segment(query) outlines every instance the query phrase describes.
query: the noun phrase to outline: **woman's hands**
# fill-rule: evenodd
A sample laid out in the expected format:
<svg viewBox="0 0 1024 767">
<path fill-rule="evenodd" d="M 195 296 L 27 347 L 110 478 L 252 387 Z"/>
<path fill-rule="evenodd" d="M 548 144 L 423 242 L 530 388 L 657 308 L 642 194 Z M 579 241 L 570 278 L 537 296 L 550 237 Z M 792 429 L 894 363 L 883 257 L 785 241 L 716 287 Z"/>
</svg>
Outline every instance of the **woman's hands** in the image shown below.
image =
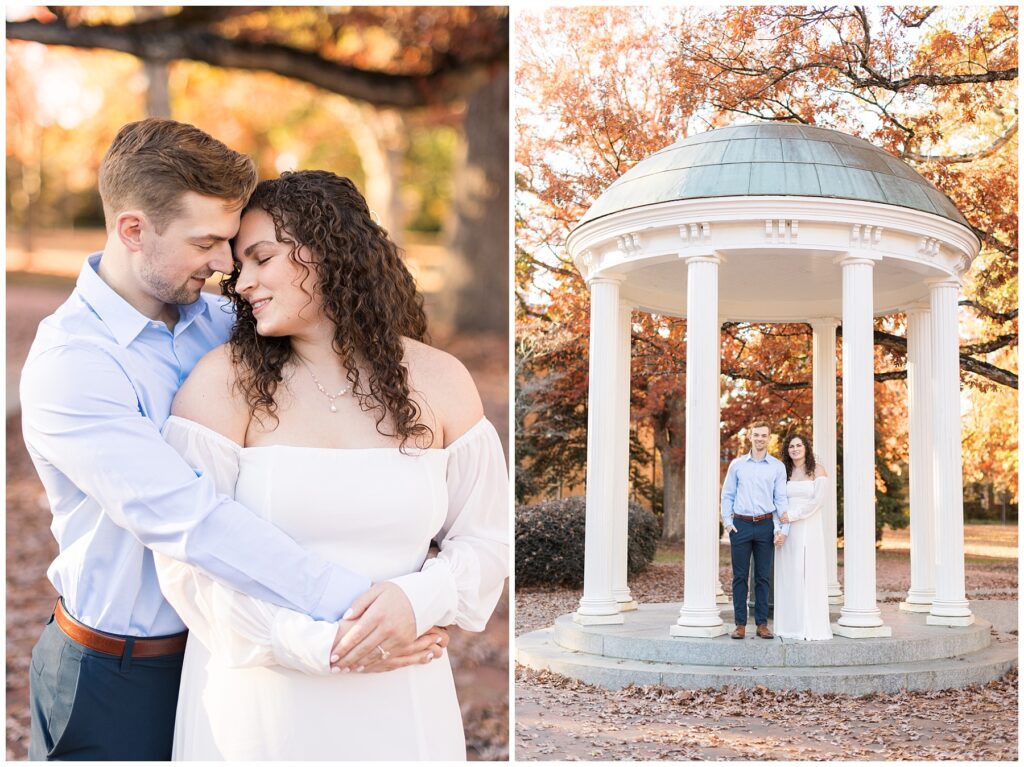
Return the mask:
<svg viewBox="0 0 1024 767">
<path fill-rule="evenodd" d="M 373 660 L 364 667 L 362 673 L 385 672 L 406 666 L 420 664 L 426 664 L 435 659 L 440 658 L 448 644 L 450 639 L 448 632 L 445 628 L 435 626 L 430 628 L 421 636 L 415 639 L 409 646 L 392 650 L 387 658 L 381 657 Z M 377 656 L 381 654 L 376 650 Z"/>
<path fill-rule="evenodd" d="M 340 622 L 336 641 L 332 651 L 332 666 L 345 671 L 360 671 L 371 663 L 397 651 L 402 652 L 411 646 L 416 638 L 415 616 L 411 605 L 401 588 L 391 582 L 383 582 L 374 585 L 355 600 L 351 608 Z"/>
</svg>

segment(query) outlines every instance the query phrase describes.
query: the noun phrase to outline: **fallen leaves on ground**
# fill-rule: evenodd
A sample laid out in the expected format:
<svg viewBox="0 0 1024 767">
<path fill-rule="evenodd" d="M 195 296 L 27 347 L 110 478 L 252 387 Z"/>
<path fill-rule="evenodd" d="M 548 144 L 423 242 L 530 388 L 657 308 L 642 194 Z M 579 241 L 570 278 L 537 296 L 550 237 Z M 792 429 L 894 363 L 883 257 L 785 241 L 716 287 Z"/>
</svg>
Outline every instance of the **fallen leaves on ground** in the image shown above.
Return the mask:
<svg viewBox="0 0 1024 767">
<path fill-rule="evenodd" d="M 633 686 L 613 692 L 546 671 L 537 671 L 516 665 L 516 759 L 521 760 L 961 760 L 1017 760 L 1017 671 L 989 684 L 942 691 L 906 691 L 858 698 L 801 691 L 771 691 L 764 687 L 685 690 L 656 686 Z M 516 595 L 516 634 L 549 626 L 557 616 L 575 611 L 581 591 L 562 588 L 520 589 Z M 1017 597 L 1017 562 L 995 561 L 969 563 L 966 568 L 969 599 Z M 679 602 L 682 595 L 683 563 L 655 564 L 629 581 L 631 592 L 640 603 Z M 879 594 L 905 592 L 909 585 L 909 558 L 887 554 L 877 557 Z M 722 558 L 721 581 L 728 594 L 730 573 L 727 555 Z M 1015 641 L 1010 636 L 996 634 L 993 641 Z"/>
<path fill-rule="evenodd" d="M 722 689 L 680 690 L 657 686 L 632 686 L 613 692 L 548 672 L 516 667 L 516 756 L 518 760 L 565 759 L 641 760 L 667 759 L 676 760 L 738 759 L 777 760 L 1017 760 L 1017 671 L 985 685 L 942 691 L 906 691 L 855 698 L 840 695 L 729 686 Z"/>
</svg>

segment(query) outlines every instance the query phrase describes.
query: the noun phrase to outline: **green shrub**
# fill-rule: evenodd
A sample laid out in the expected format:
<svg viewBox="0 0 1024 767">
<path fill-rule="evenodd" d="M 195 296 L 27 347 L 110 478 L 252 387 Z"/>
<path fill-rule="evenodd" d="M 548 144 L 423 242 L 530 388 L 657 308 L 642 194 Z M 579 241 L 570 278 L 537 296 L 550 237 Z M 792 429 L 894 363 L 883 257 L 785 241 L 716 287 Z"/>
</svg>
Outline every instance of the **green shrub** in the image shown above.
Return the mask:
<svg viewBox="0 0 1024 767">
<path fill-rule="evenodd" d="M 517 586 L 552 585 L 579 587 L 583 585 L 585 540 L 585 498 L 571 497 L 530 505 L 517 507 L 515 531 L 515 569 Z M 652 512 L 632 502 L 629 506 L 628 565 L 629 576 L 641 572 L 653 561 L 660 533 L 657 520 Z"/>
</svg>

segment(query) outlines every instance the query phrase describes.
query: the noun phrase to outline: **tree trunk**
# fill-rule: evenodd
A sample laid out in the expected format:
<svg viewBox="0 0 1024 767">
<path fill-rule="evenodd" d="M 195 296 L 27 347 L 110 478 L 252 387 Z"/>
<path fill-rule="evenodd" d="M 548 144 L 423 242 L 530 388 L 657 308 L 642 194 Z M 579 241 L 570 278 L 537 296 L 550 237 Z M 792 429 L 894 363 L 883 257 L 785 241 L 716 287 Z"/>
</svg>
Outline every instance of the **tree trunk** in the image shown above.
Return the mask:
<svg viewBox="0 0 1024 767">
<path fill-rule="evenodd" d="M 32 271 L 33 263 L 36 204 L 41 191 L 43 176 L 43 165 L 42 161 L 44 133 L 41 125 L 38 123 L 28 128 L 32 136 L 33 154 L 21 165 L 21 171 L 23 215 L 21 238 L 24 255 L 23 270 Z"/>
<path fill-rule="evenodd" d="M 455 175 L 454 198 L 454 222 L 450 244 L 452 255 L 450 267 L 446 272 L 445 293 L 438 308 L 441 320 L 461 331 L 493 331 L 503 333 L 508 331 L 509 249 L 508 104 L 509 98 L 507 69 L 499 68 L 489 82 L 469 96 L 464 124 L 464 144 Z"/>
<path fill-rule="evenodd" d="M 169 90 L 169 66 L 167 62 L 146 60 L 143 64 L 147 81 L 146 104 L 147 113 L 148 117 L 171 118 L 171 113 Z"/>
<path fill-rule="evenodd" d="M 683 540 L 685 531 L 685 456 L 684 450 L 685 441 L 685 400 L 681 394 L 666 400 L 666 408 L 655 431 L 655 440 L 662 459 L 663 493 L 663 539 L 667 541 L 678 542 Z"/>
<path fill-rule="evenodd" d="M 393 241 L 401 248 L 404 244 L 405 213 L 401 202 L 400 187 L 402 167 L 408 144 L 408 128 L 400 111 L 346 101 L 335 108 L 335 113 L 351 136 L 358 151 L 365 178 L 362 191 L 369 207 Z"/>
</svg>

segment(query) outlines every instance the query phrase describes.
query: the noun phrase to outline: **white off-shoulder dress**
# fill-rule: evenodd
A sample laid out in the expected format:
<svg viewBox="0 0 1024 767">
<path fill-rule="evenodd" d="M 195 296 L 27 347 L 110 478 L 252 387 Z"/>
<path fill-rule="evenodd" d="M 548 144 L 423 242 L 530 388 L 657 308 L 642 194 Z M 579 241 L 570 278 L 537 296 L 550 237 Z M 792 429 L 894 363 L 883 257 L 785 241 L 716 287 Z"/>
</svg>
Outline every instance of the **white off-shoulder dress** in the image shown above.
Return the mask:
<svg viewBox="0 0 1024 767">
<path fill-rule="evenodd" d="M 832 638 L 829 612 L 822 512 L 830 486 L 828 477 L 823 476 L 812 480 L 787 482 L 787 489 L 789 504 L 788 514 L 792 523 L 786 541 L 776 552 L 774 560 L 774 632 L 779 637 L 806 640 L 827 640 Z"/>
<path fill-rule="evenodd" d="M 193 467 L 215 477 L 217 487 L 278 527 L 315 554 L 379 581 L 390 580 L 401 586 L 413 606 L 419 635 L 434 625 L 456 625 L 471 631 L 482 631 L 499 598 L 508 569 L 507 472 L 500 440 L 492 425 L 484 418 L 447 448 L 403 453 L 398 448 L 336 449 L 283 446 L 242 447 L 200 424 L 172 416 L 165 425 L 163 435 Z M 197 568 L 155 554 L 161 588 L 190 630 L 183 668 L 174 737 L 174 760 L 462 760 L 466 759 L 462 721 L 448 657 L 384 673 L 330 674 L 329 659 L 337 626 L 242 594 L 217 582 Z M 440 555 L 426 560 L 432 538 L 439 542 Z"/>
</svg>

